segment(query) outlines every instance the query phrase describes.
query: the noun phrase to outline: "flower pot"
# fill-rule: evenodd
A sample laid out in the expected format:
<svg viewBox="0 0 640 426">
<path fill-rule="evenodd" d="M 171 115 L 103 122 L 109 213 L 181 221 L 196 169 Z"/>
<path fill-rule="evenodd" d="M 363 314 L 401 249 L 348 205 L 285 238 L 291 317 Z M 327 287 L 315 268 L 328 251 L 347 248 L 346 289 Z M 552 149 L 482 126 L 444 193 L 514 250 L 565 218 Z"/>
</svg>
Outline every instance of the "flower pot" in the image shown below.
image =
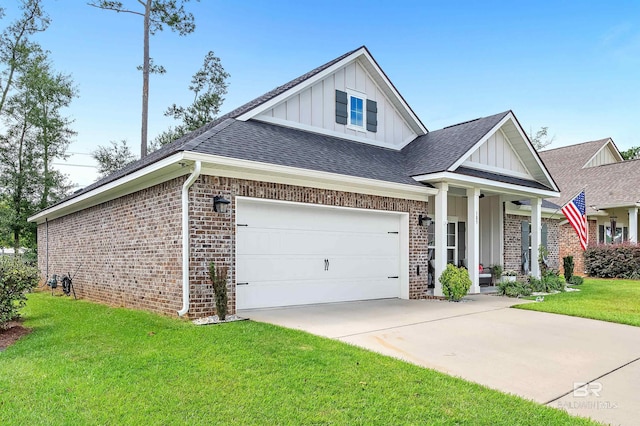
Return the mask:
<svg viewBox="0 0 640 426">
<path fill-rule="evenodd" d="M 502 279 L 503 282 L 515 282 L 517 277 L 515 276 L 503 276 Z"/>
</svg>

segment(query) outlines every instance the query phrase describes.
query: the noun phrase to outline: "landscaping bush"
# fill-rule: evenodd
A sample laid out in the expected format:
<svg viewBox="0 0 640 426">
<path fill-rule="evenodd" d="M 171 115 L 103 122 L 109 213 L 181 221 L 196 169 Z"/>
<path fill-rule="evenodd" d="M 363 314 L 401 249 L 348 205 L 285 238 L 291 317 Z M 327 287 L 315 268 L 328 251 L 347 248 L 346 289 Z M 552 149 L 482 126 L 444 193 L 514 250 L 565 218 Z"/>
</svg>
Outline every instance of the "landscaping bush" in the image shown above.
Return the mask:
<svg viewBox="0 0 640 426">
<path fill-rule="evenodd" d="M 571 285 L 579 285 L 583 284 L 584 280 L 581 276 L 574 276 L 576 275 L 572 276 L 568 282 Z"/>
<path fill-rule="evenodd" d="M 640 279 L 640 246 L 626 243 L 611 245 L 597 245 L 588 247 L 585 253 L 585 264 L 587 272 L 591 277 L 611 278 Z"/>
<path fill-rule="evenodd" d="M 506 281 L 498 283 L 498 294 L 503 295 L 510 297 L 514 297 L 527 296 L 531 295 L 532 290 L 531 286 L 527 283 L 519 281 L 507 282 L 509 281 Z"/>
<path fill-rule="evenodd" d="M 468 291 L 471 286 L 471 281 L 467 269 L 463 268 L 459 268 L 451 264 L 448 264 L 446 269 L 439 278 L 439 280 L 442 285 L 443 295 L 452 301 L 459 301 Z"/>
<path fill-rule="evenodd" d="M 39 280 L 39 276 L 37 268 L 27 265 L 24 260 L 19 257 L 12 257 L 2 256 L 0 259 L 0 328 L 4 328 L 9 321 L 19 318 L 19 309 L 23 307 L 26 301 L 26 294 L 32 290 L 37 286 Z"/>
<path fill-rule="evenodd" d="M 540 280 L 534 277 L 529 277 L 529 283 L 532 291 L 537 292 L 549 293 L 555 291 L 565 292 L 565 283 L 560 277 L 557 271 L 547 270 L 542 276 Z"/>
<path fill-rule="evenodd" d="M 573 256 L 565 256 L 567 257 L 563 257 L 563 263 L 564 275 L 566 282 L 570 282 L 570 281 L 573 276 L 574 267 L 574 263 Z"/>
<path fill-rule="evenodd" d="M 216 312 L 220 320 L 225 321 L 228 309 L 227 279 L 228 267 L 218 267 L 217 269 L 212 261 L 209 266 L 210 278 L 212 280 L 215 296 Z"/>
</svg>

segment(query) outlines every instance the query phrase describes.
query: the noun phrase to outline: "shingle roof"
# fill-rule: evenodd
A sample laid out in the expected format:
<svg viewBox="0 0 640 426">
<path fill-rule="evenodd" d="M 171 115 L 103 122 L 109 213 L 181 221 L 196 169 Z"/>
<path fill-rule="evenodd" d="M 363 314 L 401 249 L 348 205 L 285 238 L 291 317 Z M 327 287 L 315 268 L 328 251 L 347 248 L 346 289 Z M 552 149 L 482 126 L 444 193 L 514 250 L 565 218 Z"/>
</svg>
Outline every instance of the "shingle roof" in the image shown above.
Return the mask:
<svg viewBox="0 0 640 426">
<path fill-rule="evenodd" d="M 537 189 L 550 190 L 550 188 L 536 181 L 516 177 L 503 175 L 461 166 L 456 169 L 455 173 L 501 182 L 516 185 Z"/>
<path fill-rule="evenodd" d="M 255 121 L 243 121 L 228 119 L 215 128 L 215 132 L 206 132 L 199 137 L 197 143 L 191 143 L 187 150 L 194 152 L 313 170 L 412 185 L 425 186 L 410 177 L 405 170 L 405 156 L 399 151 L 296 129 Z"/>
<path fill-rule="evenodd" d="M 640 160 L 632 160 L 599 166 L 582 168 L 587 162 L 609 139 L 594 141 L 540 152 L 543 161 L 560 186 L 561 190 L 561 198 L 552 200 L 558 204 L 563 205 L 584 188 L 587 206 L 595 205 L 599 206 L 617 204 L 634 204 L 640 201 L 640 189 L 638 185 L 640 181 Z M 592 208 L 587 212 L 593 212 Z"/>
<path fill-rule="evenodd" d="M 556 181 L 564 192 L 567 179 L 571 179 L 574 173 L 582 168 L 609 140 L 608 138 L 558 148 L 540 151 L 539 155 Z"/>
<path fill-rule="evenodd" d="M 412 176 L 441 172 L 448 170 L 458 159 L 467 152 L 484 136 L 504 118 L 511 111 L 507 111 L 498 114 L 469 121 L 431 132 L 417 138 L 406 146 L 402 151 L 407 158 L 407 172 Z"/>
</svg>

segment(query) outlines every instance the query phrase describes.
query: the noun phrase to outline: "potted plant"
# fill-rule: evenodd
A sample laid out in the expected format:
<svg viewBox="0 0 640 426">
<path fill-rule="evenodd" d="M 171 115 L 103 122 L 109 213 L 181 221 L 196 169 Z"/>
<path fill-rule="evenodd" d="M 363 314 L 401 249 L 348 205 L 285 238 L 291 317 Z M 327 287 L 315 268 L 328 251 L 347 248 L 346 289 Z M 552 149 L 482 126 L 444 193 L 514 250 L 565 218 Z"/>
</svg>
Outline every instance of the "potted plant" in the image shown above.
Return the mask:
<svg viewBox="0 0 640 426">
<path fill-rule="evenodd" d="M 505 282 L 515 282 L 517 278 L 517 272 L 513 270 L 508 270 L 502 273 L 502 281 Z"/>
<path fill-rule="evenodd" d="M 503 266 L 499 264 L 494 264 L 496 265 L 491 265 L 490 267 L 492 271 L 492 284 L 494 285 L 501 280 L 503 272 Z"/>
<path fill-rule="evenodd" d="M 466 294 L 471 286 L 471 281 L 468 272 L 465 268 L 459 268 L 451 264 L 447 264 L 447 267 L 440 277 L 439 280 L 442 285 L 443 294 L 448 300 L 457 302 Z"/>
</svg>

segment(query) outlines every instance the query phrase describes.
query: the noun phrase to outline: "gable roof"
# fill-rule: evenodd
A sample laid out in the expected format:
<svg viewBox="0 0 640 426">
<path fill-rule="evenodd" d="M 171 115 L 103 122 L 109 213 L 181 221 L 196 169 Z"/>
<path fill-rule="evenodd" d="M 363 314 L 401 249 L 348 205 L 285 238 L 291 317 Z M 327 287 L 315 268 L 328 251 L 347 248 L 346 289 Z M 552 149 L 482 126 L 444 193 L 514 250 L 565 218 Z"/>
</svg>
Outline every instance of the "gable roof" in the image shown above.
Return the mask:
<svg viewBox="0 0 640 426">
<path fill-rule="evenodd" d="M 608 143 L 610 139 L 598 140 L 540 152 L 541 157 L 554 177 L 560 183 L 562 191 L 560 198 L 553 201 L 558 204 L 563 205 L 584 188 L 587 206 L 635 205 L 640 202 L 640 190 L 637 183 L 640 179 L 640 160 L 631 160 L 591 167 L 583 167 L 587 162 Z M 588 209 L 587 213 L 595 213 L 594 208 Z"/>
<path fill-rule="evenodd" d="M 511 111 L 507 111 L 494 115 L 476 119 L 446 127 L 440 130 L 430 132 L 417 138 L 401 150 L 407 159 L 407 172 L 412 176 L 446 171 L 452 166 L 493 128 Z"/>
</svg>

